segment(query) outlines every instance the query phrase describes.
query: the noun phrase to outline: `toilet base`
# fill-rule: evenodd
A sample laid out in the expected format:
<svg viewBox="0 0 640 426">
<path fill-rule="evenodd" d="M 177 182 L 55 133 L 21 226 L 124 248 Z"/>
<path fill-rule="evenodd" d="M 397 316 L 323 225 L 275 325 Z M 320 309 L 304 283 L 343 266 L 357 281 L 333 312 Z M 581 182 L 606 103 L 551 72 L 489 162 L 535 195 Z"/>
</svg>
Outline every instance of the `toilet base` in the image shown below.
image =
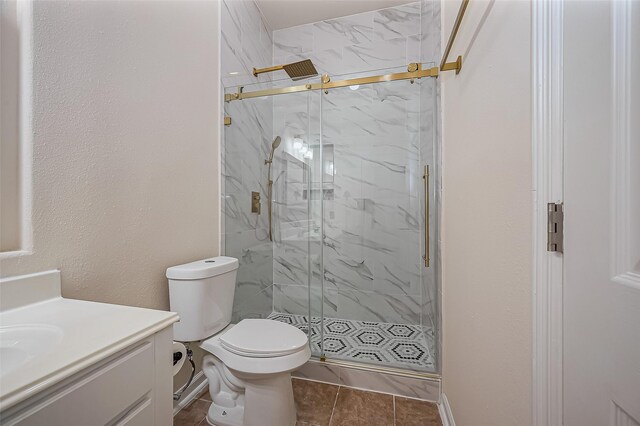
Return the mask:
<svg viewBox="0 0 640 426">
<path fill-rule="evenodd" d="M 213 355 L 206 355 L 203 361 L 203 371 L 209 382 L 209 389 L 213 402 L 209 408 L 207 416 L 207 420 L 210 425 L 221 426 L 262 426 L 266 425 L 295 426 L 296 420 L 296 412 L 291 381 L 290 373 L 262 374 L 245 374 L 236 371 L 232 371 Z"/>
<path fill-rule="evenodd" d="M 226 408 L 218 406 L 214 403 L 212 403 L 208 411 L 206 419 L 209 425 L 220 426 L 243 426 L 243 421 L 244 407 Z"/>
</svg>

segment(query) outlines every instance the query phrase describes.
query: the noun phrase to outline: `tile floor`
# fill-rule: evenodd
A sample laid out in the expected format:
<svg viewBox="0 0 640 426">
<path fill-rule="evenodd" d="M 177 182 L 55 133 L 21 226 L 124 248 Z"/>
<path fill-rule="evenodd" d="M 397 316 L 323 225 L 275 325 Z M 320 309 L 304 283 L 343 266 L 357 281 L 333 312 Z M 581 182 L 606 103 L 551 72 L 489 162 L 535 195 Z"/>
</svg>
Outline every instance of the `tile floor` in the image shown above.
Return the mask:
<svg viewBox="0 0 640 426">
<path fill-rule="evenodd" d="M 432 354 L 435 353 L 435 340 L 433 330 L 429 327 L 422 327 L 417 325 L 359 321 L 325 317 L 324 326 L 324 354 L 329 358 L 360 362 L 417 371 L 435 371 L 435 360 Z M 306 316 L 283 313 L 273 312 L 268 318 L 288 323 L 308 333 L 309 323 Z M 323 352 L 320 343 L 320 317 L 312 317 L 310 341 L 314 355 L 318 355 Z"/>
<path fill-rule="evenodd" d="M 379 393 L 364 391 L 346 387 L 299 379 L 292 379 L 298 418 L 297 426 L 442 426 L 437 407 L 434 403 Z M 205 419 L 207 410 L 212 400 L 207 393 L 187 407 L 178 413 L 174 419 L 174 426 L 204 426 L 209 425 Z"/>
</svg>

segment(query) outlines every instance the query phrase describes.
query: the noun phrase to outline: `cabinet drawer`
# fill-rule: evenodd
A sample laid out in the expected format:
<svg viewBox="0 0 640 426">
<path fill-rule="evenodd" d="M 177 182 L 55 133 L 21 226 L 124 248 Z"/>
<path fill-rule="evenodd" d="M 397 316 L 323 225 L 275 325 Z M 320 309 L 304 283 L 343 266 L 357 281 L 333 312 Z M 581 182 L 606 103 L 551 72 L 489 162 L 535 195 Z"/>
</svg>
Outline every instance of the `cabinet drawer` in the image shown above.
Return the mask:
<svg viewBox="0 0 640 426">
<path fill-rule="evenodd" d="M 138 404 L 132 409 L 121 419 L 115 422 L 115 426 L 148 426 L 153 424 L 154 422 L 153 401 L 147 396 L 143 401 Z"/>
<path fill-rule="evenodd" d="M 8 424 L 25 426 L 104 425 L 119 417 L 129 410 L 131 411 L 122 421 L 132 416 L 129 423 L 121 423 L 134 425 L 139 423 L 135 421 L 136 414 L 140 414 L 142 419 L 152 413 L 152 389 L 154 382 L 154 348 L 151 341 L 144 341 L 135 347 L 110 360 L 97 368 L 48 392 L 33 405 L 12 419 L 6 419 Z M 139 404 L 147 394 L 148 404 Z M 138 402 L 138 407 L 132 408 L 135 402 Z"/>
</svg>

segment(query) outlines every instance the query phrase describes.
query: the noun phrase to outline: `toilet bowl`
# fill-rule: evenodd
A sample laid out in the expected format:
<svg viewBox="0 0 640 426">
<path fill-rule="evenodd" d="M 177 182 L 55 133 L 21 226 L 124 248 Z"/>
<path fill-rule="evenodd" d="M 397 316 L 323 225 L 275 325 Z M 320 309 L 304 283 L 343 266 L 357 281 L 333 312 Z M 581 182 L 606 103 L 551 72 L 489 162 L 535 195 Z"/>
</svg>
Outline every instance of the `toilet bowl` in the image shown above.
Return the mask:
<svg viewBox="0 0 640 426">
<path fill-rule="evenodd" d="M 209 382 L 209 389 L 213 402 L 208 411 L 207 420 L 211 425 L 228 426 L 278 425 L 293 426 L 296 422 L 296 414 L 291 383 L 290 372 L 298 368 L 308 361 L 311 356 L 306 334 L 291 325 L 267 319 L 245 319 L 234 325 L 228 327 L 219 334 L 204 341 L 200 347 L 209 353 L 203 360 L 203 371 Z"/>
<path fill-rule="evenodd" d="M 181 342 L 201 342 L 200 347 L 208 353 L 203 360 L 203 371 L 208 380 L 209 388 L 213 402 L 208 411 L 207 420 L 210 425 L 225 426 L 295 426 L 296 414 L 290 373 L 308 361 L 311 354 L 306 334 L 294 326 L 277 321 L 265 319 L 244 319 L 234 325 L 230 325 L 238 264 L 238 260 L 230 257 L 217 257 L 168 268 L 166 274 L 169 281 L 170 309 L 180 314 L 180 321 L 174 325 L 174 340 Z"/>
</svg>

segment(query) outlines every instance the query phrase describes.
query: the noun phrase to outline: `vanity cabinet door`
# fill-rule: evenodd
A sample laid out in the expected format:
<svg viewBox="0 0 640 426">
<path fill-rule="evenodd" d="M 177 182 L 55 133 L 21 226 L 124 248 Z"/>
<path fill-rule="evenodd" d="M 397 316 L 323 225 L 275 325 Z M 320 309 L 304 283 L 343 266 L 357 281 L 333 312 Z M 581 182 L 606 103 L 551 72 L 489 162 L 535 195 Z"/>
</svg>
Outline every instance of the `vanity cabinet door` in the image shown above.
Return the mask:
<svg viewBox="0 0 640 426">
<path fill-rule="evenodd" d="M 24 426 L 110 425 L 115 424 L 128 425 L 153 424 L 154 350 L 153 339 L 149 339 L 139 343 L 134 347 L 109 360 L 83 375 L 48 392 L 35 403 L 7 423 Z"/>
</svg>

